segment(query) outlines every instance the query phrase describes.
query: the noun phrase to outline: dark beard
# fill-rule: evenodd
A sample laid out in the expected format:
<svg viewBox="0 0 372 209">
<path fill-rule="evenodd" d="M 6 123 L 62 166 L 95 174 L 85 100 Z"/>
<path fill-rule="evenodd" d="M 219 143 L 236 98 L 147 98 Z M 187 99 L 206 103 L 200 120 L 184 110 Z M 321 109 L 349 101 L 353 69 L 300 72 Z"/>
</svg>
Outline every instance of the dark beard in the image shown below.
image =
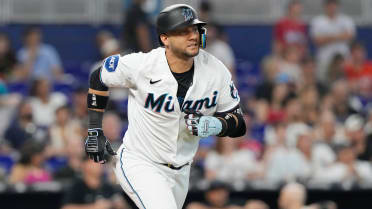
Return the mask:
<svg viewBox="0 0 372 209">
<path fill-rule="evenodd" d="M 191 54 L 193 53 L 189 53 L 186 51 L 182 51 L 177 49 L 173 49 L 173 53 L 178 57 L 183 59 L 187 59 L 192 58 L 198 55 L 199 54 L 199 50 L 195 53 Z"/>
<path fill-rule="evenodd" d="M 183 55 L 186 57 L 191 58 L 197 56 L 199 53 L 199 49 L 196 53 L 192 54 L 185 52 L 183 52 Z"/>
<path fill-rule="evenodd" d="M 185 59 L 186 60 L 194 57 L 198 55 L 200 50 L 200 40 L 196 40 L 196 42 L 194 42 L 198 45 L 198 49 L 194 54 L 193 52 L 189 52 L 186 50 L 187 48 L 184 50 L 180 48 L 177 47 L 177 44 L 170 42 L 169 47 L 168 45 L 169 50 L 171 50 L 174 55 L 181 59 Z"/>
</svg>

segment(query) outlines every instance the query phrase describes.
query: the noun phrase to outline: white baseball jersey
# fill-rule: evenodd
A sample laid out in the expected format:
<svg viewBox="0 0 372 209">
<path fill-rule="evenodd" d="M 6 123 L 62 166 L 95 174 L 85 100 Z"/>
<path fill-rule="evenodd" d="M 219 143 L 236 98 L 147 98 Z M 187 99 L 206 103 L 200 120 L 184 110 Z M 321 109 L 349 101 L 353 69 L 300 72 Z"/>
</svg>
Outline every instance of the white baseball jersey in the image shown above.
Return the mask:
<svg viewBox="0 0 372 209">
<path fill-rule="evenodd" d="M 178 84 L 169 67 L 166 58 L 164 48 L 157 48 L 148 53 L 135 53 L 123 56 L 115 55 L 106 58 L 102 66 L 101 75 L 101 80 L 107 87 L 124 87 L 129 89 L 128 108 L 128 114 L 129 126 L 123 140 L 124 148 L 130 151 L 157 163 L 170 163 L 176 166 L 181 166 L 191 161 L 197 150 L 198 144 L 200 137 L 192 135 L 187 128 L 184 119 L 185 114 L 180 110 L 190 108 L 195 109 L 205 115 L 212 115 L 217 112 L 224 112 L 232 109 L 238 105 L 240 99 L 237 91 L 231 79 L 231 75 L 224 65 L 213 56 L 201 49 L 198 55 L 194 57 L 194 74 L 192 84 L 188 90 L 181 108 L 177 98 Z"/>
</svg>

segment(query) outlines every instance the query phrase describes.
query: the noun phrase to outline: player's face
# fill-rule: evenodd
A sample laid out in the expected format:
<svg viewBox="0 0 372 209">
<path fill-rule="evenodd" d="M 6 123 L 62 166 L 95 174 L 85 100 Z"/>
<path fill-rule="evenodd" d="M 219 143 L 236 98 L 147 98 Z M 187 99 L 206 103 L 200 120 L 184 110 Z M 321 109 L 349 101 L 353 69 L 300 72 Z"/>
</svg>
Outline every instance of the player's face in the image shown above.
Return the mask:
<svg viewBox="0 0 372 209">
<path fill-rule="evenodd" d="M 169 48 L 174 54 L 179 55 L 183 57 L 190 58 L 195 56 L 199 53 L 200 37 L 198 29 L 198 27 L 194 25 L 195 26 L 190 26 L 173 31 L 169 32 L 168 35 L 168 46 Z"/>
</svg>

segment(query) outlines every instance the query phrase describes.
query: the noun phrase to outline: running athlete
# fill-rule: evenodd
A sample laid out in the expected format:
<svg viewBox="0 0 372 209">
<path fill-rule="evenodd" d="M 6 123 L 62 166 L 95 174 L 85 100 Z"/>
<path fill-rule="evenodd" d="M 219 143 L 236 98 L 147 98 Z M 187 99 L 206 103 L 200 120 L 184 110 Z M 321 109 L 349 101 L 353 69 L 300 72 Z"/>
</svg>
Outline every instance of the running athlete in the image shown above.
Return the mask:
<svg viewBox="0 0 372 209">
<path fill-rule="evenodd" d="M 220 61 L 200 48 L 204 48 L 206 43 L 206 23 L 198 20 L 195 10 L 190 6 L 183 4 L 177 4 L 168 7 L 161 11 L 156 22 L 158 36 L 161 47 L 153 50 L 148 53 L 135 53 L 123 56 L 115 55 L 106 58 L 100 68 L 93 72 L 90 78 L 90 86 L 88 94 L 89 128 L 85 145 L 85 149 L 90 158 L 99 163 L 106 162 L 105 153 L 116 155 L 117 161 L 114 169 L 117 178 L 125 192 L 135 203 L 140 209 L 181 209 L 184 203 L 188 189 L 190 168 L 192 160 L 197 150 L 199 141 L 202 137 L 215 136 L 239 137 L 245 134 L 246 128 L 239 105 L 240 98 L 231 78 L 229 71 Z M 128 108 L 129 127 L 123 138 L 123 142 L 117 153 L 113 151 L 102 130 L 102 117 L 109 97 L 109 87 L 121 87 L 129 89 Z"/>
</svg>

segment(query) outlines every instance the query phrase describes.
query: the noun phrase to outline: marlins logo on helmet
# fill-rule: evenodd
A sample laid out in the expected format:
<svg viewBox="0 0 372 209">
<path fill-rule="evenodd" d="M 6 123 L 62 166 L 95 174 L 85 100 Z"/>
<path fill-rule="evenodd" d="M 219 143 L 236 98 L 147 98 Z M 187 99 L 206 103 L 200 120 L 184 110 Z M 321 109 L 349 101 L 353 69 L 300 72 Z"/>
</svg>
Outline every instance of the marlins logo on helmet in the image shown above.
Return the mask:
<svg viewBox="0 0 372 209">
<path fill-rule="evenodd" d="M 183 8 L 182 10 L 182 14 L 184 17 L 186 22 L 187 21 L 194 19 L 193 12 L 192 13 L 191 9 L 187 8 Z"/>
</svg>

